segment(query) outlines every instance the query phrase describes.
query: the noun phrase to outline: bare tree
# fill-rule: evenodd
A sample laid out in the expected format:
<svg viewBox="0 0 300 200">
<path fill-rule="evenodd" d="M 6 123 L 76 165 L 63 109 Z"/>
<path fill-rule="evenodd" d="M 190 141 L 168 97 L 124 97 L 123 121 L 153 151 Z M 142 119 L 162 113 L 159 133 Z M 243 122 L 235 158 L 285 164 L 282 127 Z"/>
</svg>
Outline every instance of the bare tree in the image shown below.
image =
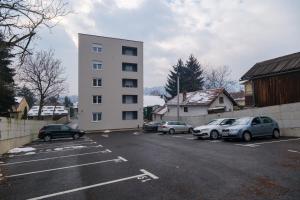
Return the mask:
<svg viewBox="0 0 300 200">
<path fill-rule="evenodd" d="M 42 107 L 43 107 L 47 99 L 54 96 L 59 96 L 62 92 L 66 91 L 65 77 L 62 77 L 64 70 L 59 59 L 54 58 L 54 52 L 50 50 L 51 51 L 41 51 L 33 55 L 27 56 L 24 61 L 23 67 L 20 69 L 19 78 L 22 81 L 38 96 L 39 104 L 38 119 L 40 119 Z"/>
<path fill-rule="evenodd" d="M 44 26 L 50 28 L 56 25 L 59 18 L 68 14 L 67 8 L 67 4 L 61 0 L 0 0 L 0 31 L 5 37 L 5 41 L 4 45 L 10 48 L 14 48 L 14 55 L 20 55 L 21 61 L 23 61 L 26 54 L 30 54 L 31 52 L 29 48 L 30 43 L 36 34 L 39 27 Z"/>
<path fill-rule="evenodd" d="M 217 68 L 213 68 L 210 70 L 206 72 L 206 77 L 205 86 L 207 89 L 220 88 L 225 88 L 226 90 L 230 90 L 234 88 L 236 85 L 238 83 L 230 78 L 231 72 L 231 71 L 228 66 L 224 66 Z"/>
</svg>

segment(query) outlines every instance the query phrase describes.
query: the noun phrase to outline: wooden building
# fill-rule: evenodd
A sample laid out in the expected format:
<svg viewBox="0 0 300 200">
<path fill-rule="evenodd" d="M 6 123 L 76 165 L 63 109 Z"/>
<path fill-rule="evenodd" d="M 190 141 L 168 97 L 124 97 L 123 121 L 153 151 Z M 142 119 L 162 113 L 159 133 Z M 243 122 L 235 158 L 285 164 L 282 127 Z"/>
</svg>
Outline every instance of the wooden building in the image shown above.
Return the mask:
<svg viewBox="0 0 300 200">
<path fill-rule="evenodd" d="M 299 102 L 300 102 L 300 52 L 284 56 L 261 62 L 257 63 L 245 74 L 241 77 L 240 81 L 244 81 L 245 91 L 245 102 L 246 106 L 253 106 L 260 107 Z"/>
</svg>

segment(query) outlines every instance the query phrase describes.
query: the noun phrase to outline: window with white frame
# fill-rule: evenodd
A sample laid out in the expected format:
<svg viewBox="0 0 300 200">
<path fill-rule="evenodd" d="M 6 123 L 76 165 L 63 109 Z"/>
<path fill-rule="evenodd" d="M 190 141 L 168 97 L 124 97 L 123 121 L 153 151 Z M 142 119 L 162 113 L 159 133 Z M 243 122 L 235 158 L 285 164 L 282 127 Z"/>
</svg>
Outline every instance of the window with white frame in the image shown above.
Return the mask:
<svg viewBox="0 0 300 200">
<path fill-rule="evenodd" d="M 93 44 L 92 47 L 92 52 L 98 53 L 102 52 L 102 48 L 103 49 L 101 44 Z"/>
<path fill-rule="evenodd" d="M 97 122 L 95 121 L 100 121 L 102 118 L 102 112 L 93 112 L 92 115 L 92 121 Z"/>
<path fill-rule="evenodd" d="M 93 70 L 101 70 L 103 66 L 102 62 L 100 61 L 94 61 L 93 60 L 92 65 Z"/>
<path fill-rule="evenodd" d="M 93 104 L 101 104 L 102 102 L 102 96 L 100 95 L 93 95 Z"/>
<path fill-rule="evenodd" d="M 102 79 L 100 78 L 93 78 L 92 86 L 95 87 L 101 87 L 102 85 Z"/>
</svg>

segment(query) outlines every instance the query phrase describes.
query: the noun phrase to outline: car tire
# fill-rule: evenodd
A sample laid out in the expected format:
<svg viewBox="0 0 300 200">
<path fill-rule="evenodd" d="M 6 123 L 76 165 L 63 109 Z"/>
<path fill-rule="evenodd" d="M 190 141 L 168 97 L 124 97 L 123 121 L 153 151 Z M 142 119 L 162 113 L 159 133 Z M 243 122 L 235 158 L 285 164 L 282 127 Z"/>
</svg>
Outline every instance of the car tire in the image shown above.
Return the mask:
<svg viewBox="0 0 300 200">
<path fill-rule="evenodd" d="M 50 142 L 52 138 L 51 137 L 50 135 L 46 135 L 44 138 L 45 143 L 46 142 Z"/>
<path fill-rule="evenodd" d="M 193 133 L 193 128 L 189 128 L 188 131 L 188 133 Z"/>
<path fill-rule="evenodd" d="M 272 134 L 273 138 L 278 139 L 280 138 L 280 133 L 278 129 L 274 129 L 273 132 L 273 136 Z"/>
<path fill-rule="evenodd" d="M 212 130 L 210 134 L 210 139 L 214 140 L 218 139 L 219 135 L 218 131 L 214 130 Z"/>
<path fill-rule="evenodd" d="M 173 128 L 169 130 L 169 134 L 171 134 L 171 135 L 175 134 L 175 130 Z"/>
<path fill-rule="evenodd" d="M 248 132 L 244 132 L 243 135 L 243 140 L 246 142 L 250 142 L 252 138 L 251 139 L 251 134 Z"/>
<path fill-rule="evenodd" d="M 79 139 L 79 137 L 80 137 L 78 133 L 75 133 L 73 136 L 74 141 L 75 140 Z"/>
</svg>

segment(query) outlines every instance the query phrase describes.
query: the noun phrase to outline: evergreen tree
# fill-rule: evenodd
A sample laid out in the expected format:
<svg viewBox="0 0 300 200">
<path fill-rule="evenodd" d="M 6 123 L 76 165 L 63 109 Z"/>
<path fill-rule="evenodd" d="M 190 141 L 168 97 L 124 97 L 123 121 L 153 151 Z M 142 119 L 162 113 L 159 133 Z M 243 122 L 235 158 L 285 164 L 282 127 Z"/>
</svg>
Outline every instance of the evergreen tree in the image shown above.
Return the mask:
<svg viewBox="0 0 300 200">
<path fill-rule="evenodd" d="M 182 60 L 180 58 L 175 66 L 173 66 L 173 70 L 170 70 L 170 74 L 168 76 L 167 82 L 165 88 L 166 91 L 173 97 L 177 95 L 177 74 L 179 73 L 180 91 L 180 92 L 184 91 L 185 87 L 185 82 L 186 82 L 184 78 L 185 72 L 185 67 Z"/>
<path fill-rule="evenodd" d="M 17 91 L 17 96 L 20 96 L 25 98 L 30 108 L 33 106 L 36 101 L 35 94 L 34 96 L 33 92 L 29 91 L 31 90 L 25 86 L 21 87 L 23 88 L 18 88 Z"/>
<path fill-rule="evenodd" d="M 64 99 L 64 103 L 65 107 L 69 108 L 70 107 L 73 105 L 71 101 L 68 97 L 69 96 L 65 96 Z"/>
<path fill-rule="evenodd" d="M 14 97 L 14 82 L 13 77 L 15 73 L 14 69 L 10 68 L 9 65 L 10 65 L 12 61 L 11 60 L 13 56 L 10 54 L 10 50 L 5 43 L 3 39 L 3 36 L 0 32 L 0 113 L 4 114 L 8 112 L 9 108 L 10 110 L 12 106 L 15 102 Z"/>
<path fill-rule="evenodd" d="M 203 71 L 200 64 L 196 58 L 192 55 L 191 55 L 186 62 L 185 66 L 180 58 L 179 61 L 178 59 L 177 65 L 173 66 L 173 70 L 171 70 L 169 75 L 168 76 L 167 82 L 165 87 L 166 91 L 170 94 L 172 98 L 177 95 L 177 72 L 179 72 L 180 92 L 180 93 L 185 92 L 191 92 L 203 89 L 204 82 Z"/>
<path fill-rule="evenodd" d="M 185 66 L 186 68 L 185 73 L 185 78 L 186 84 L 187 86 L 185 91 L 187 92 L 191 92 L 203 89 L 204 83 L 203 71 L 201 66 L 197 59 L 192 55 L 191 54 L 187 61 Z"/>
</svg>

